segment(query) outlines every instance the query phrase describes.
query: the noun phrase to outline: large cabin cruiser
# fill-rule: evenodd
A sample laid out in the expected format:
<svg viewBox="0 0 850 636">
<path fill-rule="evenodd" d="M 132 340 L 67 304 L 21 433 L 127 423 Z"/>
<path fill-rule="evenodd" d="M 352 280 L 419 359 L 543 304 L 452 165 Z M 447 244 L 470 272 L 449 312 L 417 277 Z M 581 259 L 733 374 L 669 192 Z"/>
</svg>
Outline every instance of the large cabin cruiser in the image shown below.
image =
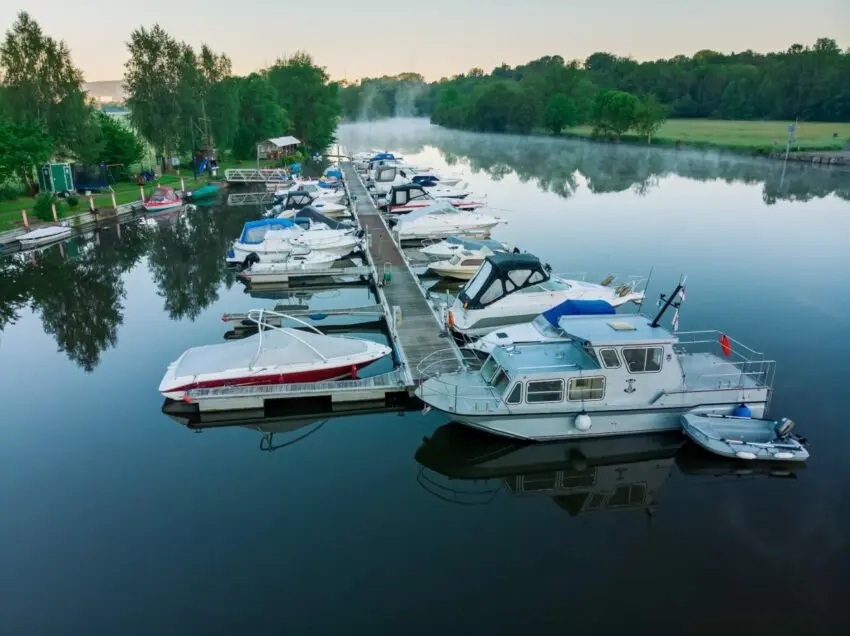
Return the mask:
<svg viewBox="0 0 850 636">
<path fill-rule="evenodd" d="M 222 343 L 191 348 L 169 365 L 158 389 L 166 397 L 177 400 L 184 398 L 189 390 L 233 386 L 250 386 L 321 381 L 356 376 L 358 370 L 389 354 L 392 350 L 385 345 L 370 340 L 338 336 L 325 335 L 301 320 L 275 312 L 256 310 L 249 313 L 249 319 L 258 325 L 260 331 L 252 336 Z M 299 323 L 311 331 L 276 326 L 268 321 L 269 317 L 288 319 Z"/>
<path fill-rule="evenodd" d="M 362 242 L 352 229 L 318 229 L 304 230 L 289 219 L 266 219 L 246 223 L 240 236 L 227 253 L 227 261 L 231 263 L 262 262 L 279 262 L 288 260 L 292 252 L 304 254 L 312 250 L 327 252 L 342 258 L 360 249 Z"/>
<path fill-rule="evenodd" d="M 498 327 L 533 321 L 541 313 L 569 299 L 603 300 L 615 307 L 631 302 L 640 303 L 645 293 L 637 290 L 638 282 L 632 282 L 613 287 L 581 281 L 564 279 L 549 274 L 535 255 L 510 253 L 488 255 L 484 263 L 477 273 L 463 288 L 449 310 L 448 321 L 453 335 L 458 342 L 464 343 L 489 333 Z"/>
<path fill-rule="evenodd" d="M 484 203 L 468 200 L 465 196 L 459 197 L 434 196 L 421 185 L 413 183 L 406 183 L 390 187 L 387 195 L 378 197 L 377 206 L 392 215 L 402 215 L 431 205 L 436 201 L 446 201 L 457 209 L 470 211 L 483 207 Z"/>
<path fill-rule="evenodd" d="M 562 316 L 558 323 L 570 341 L 498 347 L 480 368 L 464 367 L 453 373 L 437 373 L 425 380 L 415 392 L 424 402 L 467 425 L 500 435 L 536 441 L 681 430 L 683 413 L 728 415 L 745 412 L 748 417 L 762 417 L 771 395 L 774 362 L 722 333 L 702 331 L 676 335 L 658 325 L 663 309 L 654 320 L 641 315 Z M 430 364 L 426 358 L 419 369 L 427 378 Z"/>
<path fill-rule="evenodd" d="M 400 217 L 395 227 L 400 240 L 407 241 L 440 238 L 456 235 L 487 235 L 492 228 L 504 222 L 500 219 L 480 213 L 464 211 L 457 209 L 447 202 L 437 202 L 432 200 L 430 206 L 424 207 Z"/>
</svg>

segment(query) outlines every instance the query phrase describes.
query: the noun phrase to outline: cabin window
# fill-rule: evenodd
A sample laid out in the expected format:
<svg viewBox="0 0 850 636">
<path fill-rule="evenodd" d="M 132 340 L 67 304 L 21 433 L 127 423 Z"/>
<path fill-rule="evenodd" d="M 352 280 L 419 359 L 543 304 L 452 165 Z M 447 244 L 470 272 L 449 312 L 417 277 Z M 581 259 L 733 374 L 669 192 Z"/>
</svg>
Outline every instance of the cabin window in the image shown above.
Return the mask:
<svg viewBox="0 0 850 636">
<path fill-rule="evenodd" d="M 509 385 L 510 379 L 507 374 L 504 370 L 500 368 L 493 381 L 493 385 L 499 394 L 503 394 Z"/>
<path fill-rule="evenodd" d="M 485 362 L 481 369 L 481 373 L 486 383 L 490 383 L 493 378 L 495 373 L 498 368 L 498 363 L 490 356 Z"/>
<path fill-rule="evenodd" d="M 395 192 L 395 205 L 403 205 L 407 203 L 408 198 L 407 191 L 401 190 Z"/>
<path fill-rule="evenodd" d="M 531 284 L 537 283 L 543 281 L 545 278 L 541 272 L 537 271 L 535 271 L 530 277 L 528 282 Z"/>
<path fill-rule="evenodd" d="M 527 403 L 536 403 L 559 402 L 563 399 L 564 384 L 563 380 L 546 380 L 542 381 L 532 381 L 528 382 L 526 400 Z"/>
<path fill-rule="evenodd" d="M 483 264 L 484 260 L 482 259 L 476 259 L 472 258 L 474 259 L 468 259 L 464 261 L 463 265 L 466 266 L 470 266 L 479 267 Z"/>
<path fill-rule="evenodd" d="M 661 347 L 642 347 L 640 348 L 626 348 L 622 349 L 623 357 L 630 373 L 659 372 L 662 365 L 663 351 Z"/>
<path fill-rule="evenodd" d="M 599 353 L 606 368 L 619 368 L 621 365 L 618 354 L 615 349 L 601 349 Z"/>
<path fill-rule="evenodd" d="M 411 193 L 410 199 L 413 200 L 421 198 L 425 198 L 427 196 L 424 190 L 412 190 Z"/>
<path fill-rule="evenodd" d="M 507 404 L 517 404 L 521 403 L 522 399 L 522 383 L 516 383 L 507 398 L 506 401 Z"/>
<path fill-rule="evenodd" d="M 477 273 L 473 279 L 468 283 L 465 289 L 465 293 L 470 300 L 475 298 L 486 282 L 492 271 L 492 265 L 488 261 Z"/>
<path fill-rule="evenodd" d="M 531 269 L 525 269 L 519 270 L 513 270 L 508 273 L 508 277 L 517 287 L 521 287 L 526 281 L 531 273 Z"/>
<path fill-rule="evenodd" d="M 504 295 L 504 288 L 501 280 L 497 278 L 493 280 L 489 287 L 483 293 L 479 301 L 482 305 L 486 305 L 495 301 Z"/>
<path fill-rule="evenodd" d="M 605 377 L 592 377 L 590 378 L 574 378 L 569 381 L 568 399 L 572 401 L 600 400 L 604 397 L 605 381 Z"/>
<path fill-rule="evenodd" d="M 626 484 L 618 486 L 613 494 L 608 501 L 608 508 L 636 506 L 645 503 L 646 497 L 646 484 L 637 483 L 635 484 Z"/>
</svg>

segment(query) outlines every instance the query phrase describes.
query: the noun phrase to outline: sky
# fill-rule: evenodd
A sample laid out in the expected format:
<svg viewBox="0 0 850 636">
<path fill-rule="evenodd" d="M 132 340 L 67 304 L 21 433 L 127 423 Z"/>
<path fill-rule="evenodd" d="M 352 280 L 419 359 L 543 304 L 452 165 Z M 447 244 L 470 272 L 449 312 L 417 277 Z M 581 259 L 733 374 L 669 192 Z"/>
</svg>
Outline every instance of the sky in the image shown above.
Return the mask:
<svg viewBox="0 0 850 636">
<path fill-rule="evenodd" d="M 842 48 L 850 47 L 850 0 L 718 0 L 695 2 L 691 0 L 432 0 L 425 3 L 325 0 L 314 3 L 294 3 L 283 0 L 253 0 L 246 2 L 206 0 L 119 2 L 115 0 L 28 0 L 16 8 L 14 0 L 5 0 L 0 3 L 0 30 L 9 29 L 19 9 L 27 10 L 50 36 L 65 40 L 87 81 L 120 80 L 127 55 L 125 42 L 133 29 L 159 23 L 173 36 L 198 48 L 203 42 L 231 57 L 235 74 L 245 74 L 271 64 L 275 59 L 304 49 L 336 80 L 395 74 L 406 71 L 419 72 L 430 81 L 478 67 L 488 71 L 504 62 L 513 66 L 547 55 L 560 55 L 566 59 L 582 59 L 599 50 L 644 60 L 690 53 L 707 48 L 727 52 L 751 49 L 762 52 L 785 49 L 794 42 L 811 44 L 819 37 L 833 37 Z"/>
</svg>

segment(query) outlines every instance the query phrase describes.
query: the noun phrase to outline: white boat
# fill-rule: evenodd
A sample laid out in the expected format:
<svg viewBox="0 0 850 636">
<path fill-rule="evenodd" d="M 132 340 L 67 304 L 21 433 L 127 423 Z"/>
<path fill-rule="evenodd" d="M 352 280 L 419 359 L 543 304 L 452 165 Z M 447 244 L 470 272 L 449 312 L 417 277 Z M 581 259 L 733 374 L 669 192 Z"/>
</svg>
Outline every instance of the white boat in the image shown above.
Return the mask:
<svg viewBox="0 0 850 636">
<path fill-rule="evenodd" d="M 489 249 L 485 248 L 477 251 L 462 251 L 455 254 L 447 260 L 435 261 L 429 263 L 426 269 L 441 277 L 462 280 L 468 280 L 472 278 L 484 262 L 486 256 L 492 253 Z"/>
<path fill-rule="evenodd" d="M 725 457 L 743 460 L 803 462 L 809 458 L 809 453 L 805 446 L 805 441 L 790 433 L 795 423 L 787 418 L 774 420 L 752 417 L 748 406 L 740 405 L 733 414 L 687 413 L 681 416 L 683 430 L 695 443 L 708 451 Z"/>
<path fill-rule="evenodd" d="M 553 276 L 544 268 L 537 257 L 530 254 L 509 253 L 488 255 L 485 263 L 474 277 L 463 288 L 449 310 L 447 317 L 450 330 L 457 341 L 464 344 L 473 339 L 487 334 L 499 327 L 531 321 L 545 311 L 570 299 L 603 300 L 615 307 L 631 302 L 640 303 L 645 294 L 637 289 L 641 282 L 637 280 L 613 288 L 608 286 Z"/>
<path fill-rule="evenodd" d="M 388 346 L 370 340 L 346 337 L 325 335 L 304 321 L 272 311 L 255 310 L 249 313 L 249 318 L 261 328 L 257 334 L 238 340 L 188 349 L 175 361 L 170 364 L 159 386 L 159 391 L 166 397 L 177 400 L 183 399 L 190 390 L 210 388 L 313 382 L 356 376 L 359 370 L 392 352 Z M 268 321 L 270 317 L 282 320 L 291 320 L 312 331 L 277 326 Z"/>
<path fill-rule="evenodd" d="M 461 196 L 434 196 L 422 185 L 411 183 L 406 183 L 399 185 L 393 185 L 385 196 L 378 196 L 376 203 L 377 207 L 384 209 L 390 215 L 403 215 L 415 210 L 431 206 L 436 201 L 445 201 L 458 209 L 470 211 L 483 207 L 483 202 L 472 200 L 465 195 Z"/>
<path fill-rule="evenodd" d="M 328 252 L 340 259 L 362 248 L 362 241 L 353 230 L 338 230 L 326 229 L 304 230 L 289 219 L 267 219 L 245 223 L 241 236 L 227 252 L 227 263 L 283 262 L 290 258 L 292 252 L 303 255 L 311 251 Z"/>
<path fill-rule="evenodd" d="M 61 225 L 54 225 L 33 230 L 19 236 L 18 240 L 22 248 L 30 248 L 48 244 L 62 240 L 68 237 L 72 234 L 72 229 Z"/>
<path fill-rule="evenodd" d="M 414 166 L 400 165 L 401 175 L 411 182 L 427 186 L 431 185 L 448 186 L 455 186 L 459 184 L 464 180 L 460 175 L 439 173 L 429 169 Z"/>
<path fill-rule="evenodd" d="M 348 215 L 348 210 L 346 206 L 323 199 L 308 192 L 292 190 L 275 195 L 274 206 L 266 213 L 281 218 L 291 218 L 295 216 L 297 211 L 309 206 L 330 218 L 342 218 Z"/>
<path fill-rule="evenodd" d="M 475 252 L 485 248 L 493 252 L 506 252 L 510 250 L 505 243 L 491 239 L 471 239 L 462 237 L 450 236 L 448 238 L 434 242 L 421 248 L 419 251 L 430 259 L 444 260 L 450 258 L 455 254 L 464 251 L 470 251 Z"/>
<path fill-rule="evenodd" d="M 332 203 L 339 204 L 345 196 L 345 190 L 341 188 L 336 188 L 322 187 L 318 182 L 313 181 L 309 182 L 300 182 L 296 184 L 293 190 L 297 192 L 305 192 L 311 195 L 314 200 L 318 199 L 327 203 Z"/>
<path fill-rule="evenodd" d="M 262 262 L 254 263 L 247 269 L 240 272 L 237 277 L 249 284 L 266 284 L 288 282 L 293 274 L 326 270 L 331 268 L 338 258 L 335 254 L 318 251 L 312 251 L 303 254 L 292 252 L 286 260 L 278 262 Z"/>
<path fill-rule="evenodd" d="M 491 354 L 498 346 L 509 346 L 523 344 L 557 342 L 569 342 L 569 336 L 560 328 L 559 323 L 561 316 L 575 315 L 596 315 L 615 314 L 616 310 L 611 304 L 602 300 L 574 300 L 570 299 L 542 313 L 530 322 L 501 327 L 467 344 L 466 347 L 480 354 L 485 357 Z"/>
<path fill-rule="evenodd" d="M 498 218 L 477 212 L 471 212 L 459 210 L 447 202 L 440 202 L 432 201 L 430 205 L 411 212 L 399 218 L 395 227 L 401 240 L 433 239 L 459 235 L 488 235 L 491 229 L 504 222 Z"/>
</svg>

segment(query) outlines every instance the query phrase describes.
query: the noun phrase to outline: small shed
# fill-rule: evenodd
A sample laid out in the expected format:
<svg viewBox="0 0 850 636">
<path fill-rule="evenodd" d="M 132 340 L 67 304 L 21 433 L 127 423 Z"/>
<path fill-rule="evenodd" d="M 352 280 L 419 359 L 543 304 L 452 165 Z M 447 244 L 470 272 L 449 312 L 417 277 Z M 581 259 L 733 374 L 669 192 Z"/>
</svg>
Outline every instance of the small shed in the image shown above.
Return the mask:
<svg viewBox="0 0 850 636">
<path fill-rule="evenodd" d="M 293 154 L 301 144 L 300 140 L 292 136 L 285 136 L 281 137 L 266 139 L 258 144 L 258 158 L 271 159 Z"/>
<path fill-rule="evenodd" d="M 74 192 L 75 188 L 71 165 L 67 163 L 54 163 L 41 165 L 38 170 L 38 178 L 39 188 L 41 192 L 58 194 Z"/>
</svg>

